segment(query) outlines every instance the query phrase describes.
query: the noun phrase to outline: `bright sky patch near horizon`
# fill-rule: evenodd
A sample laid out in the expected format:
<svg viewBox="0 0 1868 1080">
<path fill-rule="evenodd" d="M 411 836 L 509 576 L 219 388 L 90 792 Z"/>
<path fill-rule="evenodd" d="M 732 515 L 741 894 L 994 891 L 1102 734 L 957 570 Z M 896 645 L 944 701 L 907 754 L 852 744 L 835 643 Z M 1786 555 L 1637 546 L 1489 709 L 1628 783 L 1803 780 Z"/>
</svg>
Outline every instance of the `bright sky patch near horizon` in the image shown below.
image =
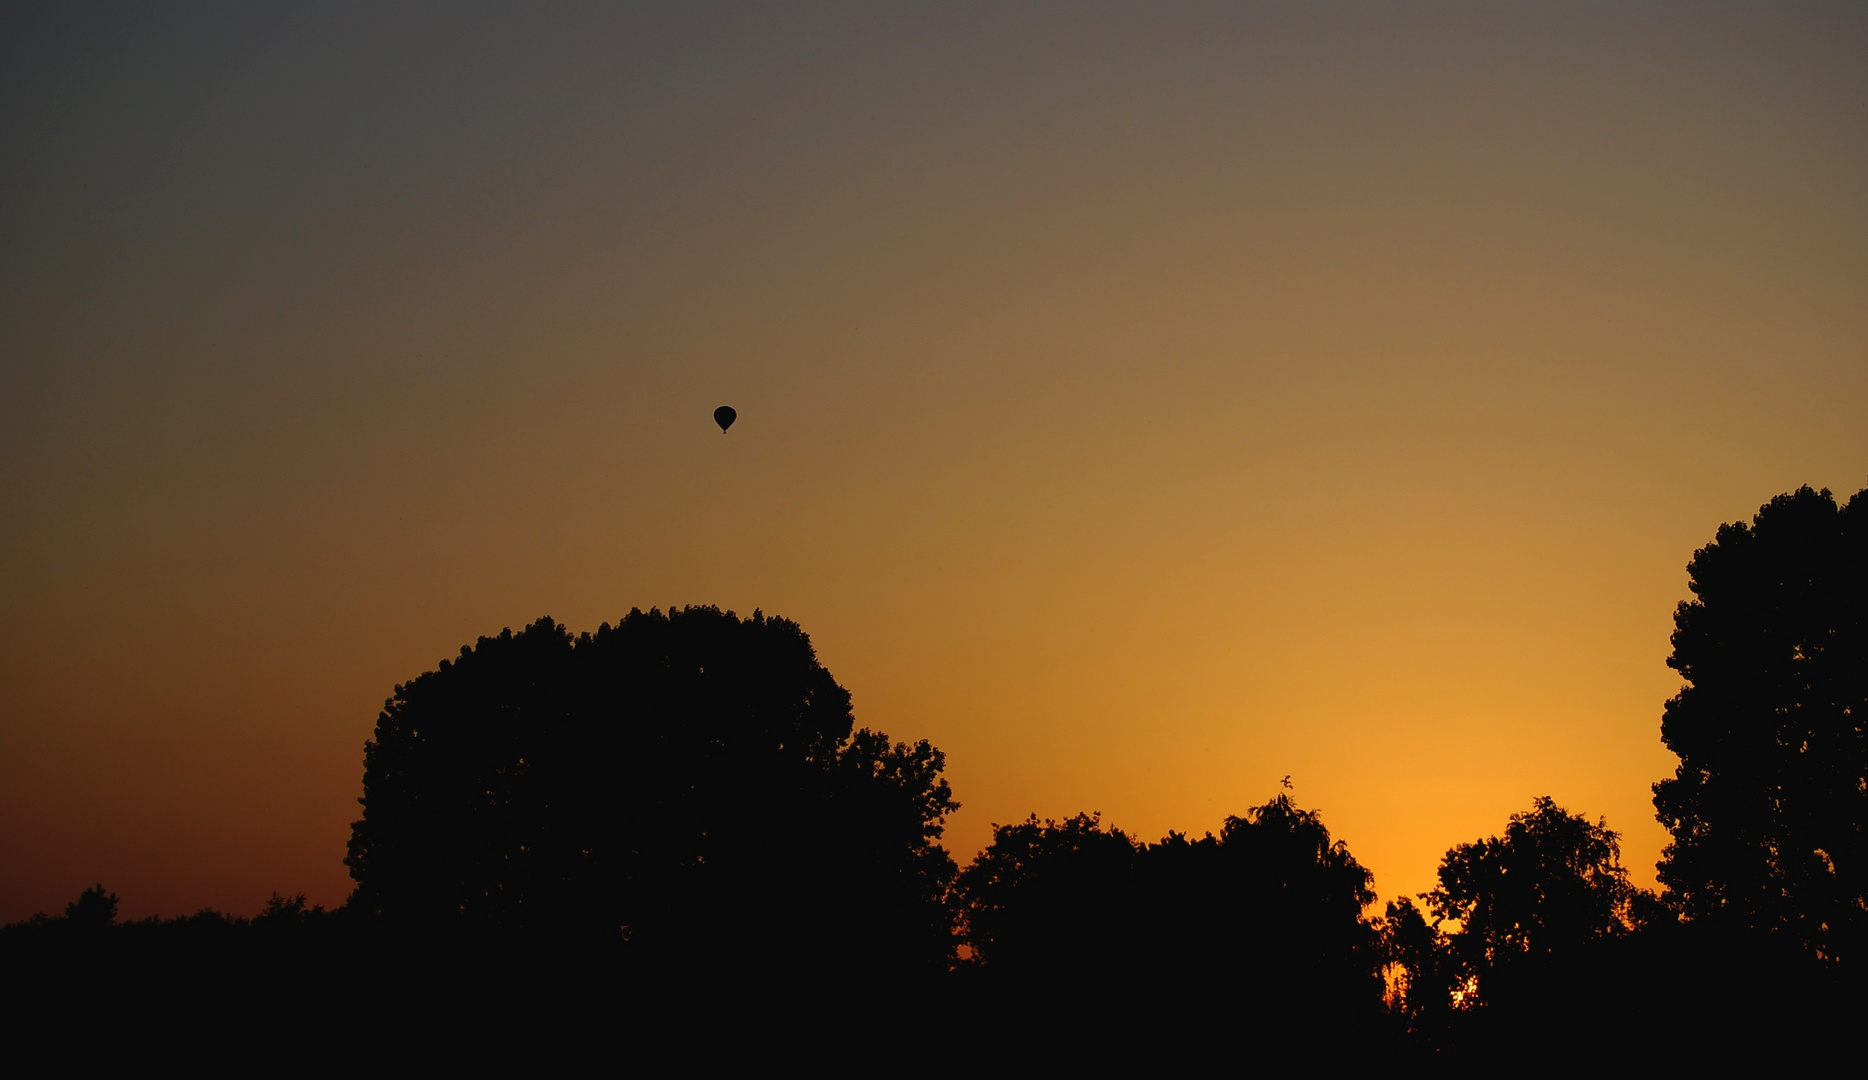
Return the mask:
<svg viewBox="0 0 1868 1080">
<path fill-rule="evenodd" d="M 0 920 L 58 907 L 96 880 L 122 895 L 125 915 L 257 909 L 272 890 L 340 903 L 364 741 L 389 690 L 481 635 L 547 615 L 583 630 L 639 606 L 704 603 L 798 619 L 868 726 L 943 747 L 962 808 L 947 841 L 965 862 L 998 822 L 1092 811 L 1144 838 L 1207 829 L 1274 794 L 1285 774 L 1392 896 L 1424 890 L 1447 846 L 1497 832 L 1538 794 L 1610 822 L 1643 884 L 1662 845 L 1647 787 L 1674 767 L 1658 738 L 1671 619 L 1692 550 L 1772 496 L 1805 483 L 1850 494 L 1868 479 L 1868 18 L 1858 6 L 1583 5 L 534 7 L 455 5 L 8 7 L 0 24 Z M 723 402 L 740 412 L 724 437 L 709 416 Z"/>
</svg>

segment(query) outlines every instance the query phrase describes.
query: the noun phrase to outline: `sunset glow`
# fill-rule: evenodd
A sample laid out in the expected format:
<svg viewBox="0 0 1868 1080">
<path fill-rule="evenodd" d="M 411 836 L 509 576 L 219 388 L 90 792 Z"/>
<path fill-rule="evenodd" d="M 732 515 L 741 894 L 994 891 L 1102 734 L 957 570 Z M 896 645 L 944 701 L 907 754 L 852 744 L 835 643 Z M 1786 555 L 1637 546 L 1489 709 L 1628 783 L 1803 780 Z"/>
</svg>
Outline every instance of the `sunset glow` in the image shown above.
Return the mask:
<svg viewBox="0 0 1868 1080">
<path fill-rule="evenodd" d="M 867 726 L 944 749 L 959 810 L 944 842 L 963 865 L 1001 823 L 1093 811 L 1140 838 L 1209 830 L 1291 785 L 1392 897 L 1426 890 L 1447 847 L 1497 832 L 1539 794 L 1618 829 L 1634 880 L 1649 887 L 1664 838 L 1648 787 L 1676 765 L 1658 738 L 1673 615 L 1694 549 L 1803 483 L 1849 495 L 1868 479 L 1868 19 L 1857 7 L 1469 6 L 328 6 L 3 14 L 0 24 L 0 922 L 59 907 L 97 880 L 121 894 L 123 916 L 258 908 L 273 891 L 341 904 L 365 741 L 388 694 L 478 637 L 549 615 L 578 631 L 641 609 L 703 603 L 797 620 Z"/>
</svg>

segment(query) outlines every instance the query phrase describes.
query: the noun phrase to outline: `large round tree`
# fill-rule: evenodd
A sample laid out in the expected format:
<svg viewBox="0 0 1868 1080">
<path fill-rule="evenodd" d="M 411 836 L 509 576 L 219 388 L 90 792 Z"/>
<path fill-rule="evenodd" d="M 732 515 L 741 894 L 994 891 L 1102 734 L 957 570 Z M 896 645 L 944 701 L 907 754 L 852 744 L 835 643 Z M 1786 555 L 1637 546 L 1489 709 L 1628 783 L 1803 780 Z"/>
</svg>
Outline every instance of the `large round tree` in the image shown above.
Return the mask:
<svg viewBox="0 0 1868 1080">
<path fill-rule="evenodd" d="M 849 695 L 818 662 L 807 636 L 791 621 L 691 607 L 666 613 L 633 611 L 618 624 L 576 637 L 548 619 L 465 646 L 458 658 L 395 689 L 366 748 L 362 819 L 354 824 L 348 859 L 361 907 L 399 925 L 541 934 L 626 943 L 632 952 L 695 966 L 944 967 L 953 945 L 942 897 L 955 866 L 938 841 L 945 815 L 955 809 L 939 752 L 925 742 L 901 744 L 854 726 Z"/>
<path fill-rule="evenodd" d="M 1858 493 L 1840 508 L 1830 492 L 1803 488 L 1764 505 L 1751 524 L 1729 523 L 1688 564 L 1693 600 L 1679 605 L 1670 662 L 1687 684 L 1666 706 L 1662 739 L 1681 760 L 1674 777 L 1654 785 L 1657 814 L 1673 835 L 1658 876 L 1689 918 L 1793 941 L 1826 960 L 1856 953 L 1868 924 L 1868 656 L 1868 492 Z"/>
</svg>

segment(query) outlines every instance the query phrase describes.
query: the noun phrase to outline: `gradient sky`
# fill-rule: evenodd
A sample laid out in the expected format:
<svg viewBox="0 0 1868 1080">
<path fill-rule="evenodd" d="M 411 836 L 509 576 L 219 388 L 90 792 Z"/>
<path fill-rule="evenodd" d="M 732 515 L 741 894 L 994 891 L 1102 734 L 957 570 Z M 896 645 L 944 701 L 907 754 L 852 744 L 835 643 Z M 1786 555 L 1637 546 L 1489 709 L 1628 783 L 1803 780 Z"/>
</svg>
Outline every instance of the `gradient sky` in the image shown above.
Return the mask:
<svg viewBox="0 0 1868 1080">
<path fill-rule="evenodd" d="M 964 862 L 999 822 L 1092 809 L 1144 838 L 1209 828 L 1274 794 L 1285 774 L 1392 896 L 1426 889 L 1447 846 L 1493 833 L 1541 793 L 1622 829 L 1635 878 L 1649 884 L 1662 841 L 1647 787 L 1675 764 L 1657 739 L 1672 616 L 1692 550 L 1773 495 L 1806 483 L 1851 494 L 1868 476 L 1868 8 L 1778 5 L 884 5 L 6 7 L 0 37 L 0 921 L 57 907 L 95 880 L 120 893 L 125 915 L 256 909 L 272 890 L 340 903 L 364 741 L 387 694 L 475 637 L 548 614 L 581 630 L 640 606 L 706 603 L 800 620 L 867 725 L 942 746 L 961 802 L 948 844 Z M 708 417 L 721 402 L 741 411 L 726 437 Z"/>
</svg>

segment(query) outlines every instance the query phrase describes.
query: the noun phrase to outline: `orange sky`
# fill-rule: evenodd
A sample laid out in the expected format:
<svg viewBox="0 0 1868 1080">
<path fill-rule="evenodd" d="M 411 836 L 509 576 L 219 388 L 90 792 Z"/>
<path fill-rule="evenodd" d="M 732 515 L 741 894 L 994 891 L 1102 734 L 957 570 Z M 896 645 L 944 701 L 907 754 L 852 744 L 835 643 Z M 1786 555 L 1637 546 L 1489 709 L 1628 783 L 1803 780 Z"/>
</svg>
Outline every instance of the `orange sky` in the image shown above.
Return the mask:
<svg viewBox="0 0 1868 1080">
<path fill-rule="evenodd" d="M 1000 821 L 1092 810 L 1144 837 L 1210 829 L 1292 781 L 1391 895 L 1424 890 L 1448 845 L 1496 832 L 1537 794 L 1610 821 L 1644 884 L 1661 845 L 1647 786 L 1673 767 L 1657 737 L 1671 618 L 1695 546 L 1802 482 L 1853 493 L 1868 475 L 1868 20 L 1858 7 L 1187 6 L 511 8 L 452 5 L 0 14 L 0 920 L 56 907 L 96 880 L 120 893 L 125 915 L 257 907 L 272 890 L 340 903 L 364 741 L 389 690 L 480 635 L 548 614 L 581 629 L 639 606 L 708 602 L 799 619 L 868 725 L 942 746 L 962 809 L 948 835 L 963 861 Z M 727 437 L 708 418 L 721 402 L 741 411 Z"/>
</svg>

